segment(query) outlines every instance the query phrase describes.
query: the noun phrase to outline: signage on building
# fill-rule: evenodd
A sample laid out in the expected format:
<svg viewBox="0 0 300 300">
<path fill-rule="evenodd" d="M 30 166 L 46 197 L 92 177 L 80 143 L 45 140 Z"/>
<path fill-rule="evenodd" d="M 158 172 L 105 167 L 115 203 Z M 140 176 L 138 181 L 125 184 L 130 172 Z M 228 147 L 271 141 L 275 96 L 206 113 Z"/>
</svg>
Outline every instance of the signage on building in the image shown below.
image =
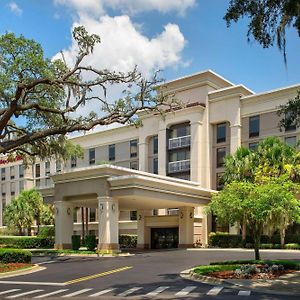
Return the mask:
<svg viewBox="0 0 300 300">
<path fill-rule="evenodd" d="M 15 156 L 17 157 L 13 157 L 8 159 L 9 158 L 5 159 L 0 159 L 0 165 L 7 164 L 13 162 L 19 161 L 23 159 L 22 158 L 21 156 Z"/>
</svg>

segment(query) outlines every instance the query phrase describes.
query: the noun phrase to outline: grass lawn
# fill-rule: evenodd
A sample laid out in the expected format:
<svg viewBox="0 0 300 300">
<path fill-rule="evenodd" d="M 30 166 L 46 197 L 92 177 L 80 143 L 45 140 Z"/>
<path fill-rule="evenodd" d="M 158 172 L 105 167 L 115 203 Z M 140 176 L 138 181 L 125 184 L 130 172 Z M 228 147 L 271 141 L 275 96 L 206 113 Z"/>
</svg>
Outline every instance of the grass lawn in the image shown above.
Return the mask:
<svg viewBox="0 0 300 300">
<path fill-rule="evenodd" d="M 300 270 L 300 262 L 296 261 L 284 260 L 238 260 L 234 261 L 229 261 L 213 262 L 208 265 L 204 265 L 198 266 L 193 269 L 193 272 L 200 275 L 205 275 L 213 272 L 228 271 L 235 270 L 241 267 L 241 265 L 248 264 L 254 264 L 283 265 L 285 269 L 296 270 Z"/>
<path fill-rule="evenodd" d="M 33 266 L 32 264 L 20 263 L 10 263 L 6 264 L 0 263 L 0 274 L 12 271 L 20 270 L 21 269 L 25 269 Z"/>
<path fill-rule="evenodd" d="M 59 255 L 57 254 L 96 254 L 96 252 L 95 251 L 81 250 L 74 250 L 68 249 L 56 250 L 52 249 L 46 250 L 41 250 L 37 249 L 35 250 L 31 250 L 32 254 L 39 254 L 44 255 L 51 254 L 55 255 L 55 254 Z"/>
</svg>

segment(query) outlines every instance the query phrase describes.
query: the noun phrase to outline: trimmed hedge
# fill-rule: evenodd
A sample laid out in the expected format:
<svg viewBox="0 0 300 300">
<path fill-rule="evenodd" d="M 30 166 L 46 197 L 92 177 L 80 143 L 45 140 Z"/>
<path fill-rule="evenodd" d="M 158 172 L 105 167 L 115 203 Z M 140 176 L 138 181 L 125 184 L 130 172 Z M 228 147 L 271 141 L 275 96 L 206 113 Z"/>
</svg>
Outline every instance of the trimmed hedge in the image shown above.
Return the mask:
<svg viewBox="0 0 300 300">
<path fill-rule="evenodd" d="M 218 232 L 216 233 L 211 233 L 209 236 L 209 245 L 213 247 L 230 248 L 237 248 L 242 247 L 242 236 L 240 235 L 235 235 L 226 233 Z"/>
<path fill-rule="evenodd" d="M 135 235 L 120 235 L 119 238 L 119 242 L 120 248 L 136 248 L 137 246 L 137 236 Z"/>
<path fill-rule="evenodd" d="M 96 236 L 94 235 L 86 235 L 85 240 L 85 246 L 86 246 L 88 251 L 94 251 L 97 245 Z"/>
<path fill-rule="evenodd" d="M 5 236 L 7 237 L 2 236 L 1 238 L 0 236 L 0 247 L 10 248 L 25 249 L 34 249 L 53 248 L 54 244 L 54 239 L 50 238 L 45 238 L 33 236 Z"/>
<path fill-rule="evenodd" d="M 285 244 L 284 248 L 287 249 L 293 249 L 297 250 L 300 249 L 300 244 L 296 243 L 287 243 L 289 244 Z"/>
<path fill-rule="evenodd" d="M 30 263 L 32 255 L 30 251 L 26 250 L 12 249 L 0 249 L 0 262 L 3 263 Z"/>
<path fill-rule="evenodd" d="M 71 240 L 72 238 L 72 250 L 79 250 L 79 249 L 81 245 L 81 236 L 79 235 L 72 235 Z"/>
</svg>

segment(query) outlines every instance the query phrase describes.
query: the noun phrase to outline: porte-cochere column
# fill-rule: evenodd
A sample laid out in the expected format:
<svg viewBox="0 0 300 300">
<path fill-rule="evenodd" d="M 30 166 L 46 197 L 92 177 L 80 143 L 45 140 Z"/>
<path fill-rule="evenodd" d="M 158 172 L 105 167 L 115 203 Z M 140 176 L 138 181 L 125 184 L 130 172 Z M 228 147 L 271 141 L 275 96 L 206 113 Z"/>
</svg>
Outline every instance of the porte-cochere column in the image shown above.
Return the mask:
<svg viewBox="0 0 300 300">
<path fill-rule="evenodd" d="M 178 247 L 181 248 L 189 248 L 193 247 L 194 241 L 194 208 L 192 207 L 180 207 L 179 210 L 179 243 Z"/>
<path fill-rule="evenodd" d="M 99 225 L 98 229 L 99 235 L 98 250 L 119 250 L 119 223 L 118 225 L 119 217 L 119 207 L 118 200 L 114 199 L 115 198 L 104 196 L 106 197 L 98 197 L 99 217 Z"/>
<path fill-rule="evenodd" d="M 55 213 L 55 249 L 71 249 L 72 245 L 73 225 L 73 206 L 69 203 L 66 201 L 56 201 L 55 203 L 54 201 Z"/>
</svg>

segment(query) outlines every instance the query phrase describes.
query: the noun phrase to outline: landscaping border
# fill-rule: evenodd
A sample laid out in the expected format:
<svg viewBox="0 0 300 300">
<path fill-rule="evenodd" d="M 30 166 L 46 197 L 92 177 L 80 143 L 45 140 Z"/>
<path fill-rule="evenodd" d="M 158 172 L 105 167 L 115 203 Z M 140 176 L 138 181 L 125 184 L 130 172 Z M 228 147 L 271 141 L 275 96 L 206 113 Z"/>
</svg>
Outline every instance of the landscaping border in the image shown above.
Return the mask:
<svg viewBox="0 0 300 300">
<path fill-rule="evenodd" d="M 18 276 L 25 275 L 33 273 L 47 269 L 46 268 L 46 267 L 38 265 L 39 264 L 35 264 L 32 266 L 27 268 L 19 269 L 21 270 L 16 270 L 8 272 L 0 273 L 0 279 L 3 279 Z"/>
</svg>

